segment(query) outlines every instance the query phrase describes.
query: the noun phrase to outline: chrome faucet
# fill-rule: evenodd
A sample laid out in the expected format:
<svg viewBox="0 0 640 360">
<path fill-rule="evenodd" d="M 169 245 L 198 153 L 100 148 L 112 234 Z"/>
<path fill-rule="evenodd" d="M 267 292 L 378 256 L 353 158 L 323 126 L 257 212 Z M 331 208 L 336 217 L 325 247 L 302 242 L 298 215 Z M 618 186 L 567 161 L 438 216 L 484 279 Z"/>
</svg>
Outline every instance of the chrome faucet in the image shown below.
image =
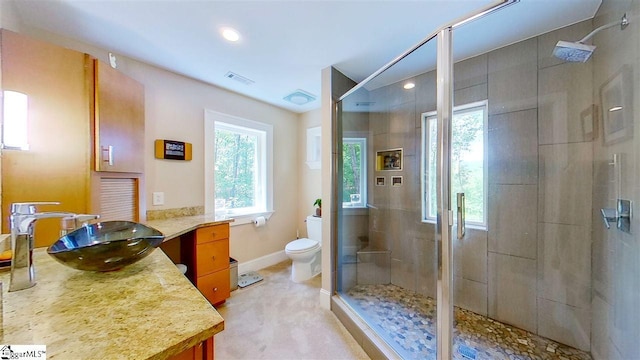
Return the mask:
<svg viewBox="0 0 640 360">
<path fill-rule="evenodd" d="M 74 230 L 84 226 L 87 226 L 91 220 L 95 220 L 100 218 L 100 215 L 86 214 L 73 214 L 73 215 L 61 218 L 61 230 L 60 235 L 63 236 Z"/>
<path fill-rule="evenodd" d="M 9 291 L 17 291 L 33 287 L 36 283 L 32 256 L 34 247 L 34 224 L 36 220 L 44 218 L 68 217 L 76 214 L 65 212 L 48 212 L 36 213 L 36 205 L 59 205 L 59 202 L 33 202 L 31 203 L 11 203 L 11 210 L 10 220 L 11 232 L 11 246 L 13 250 L 13 256 L 11 264 L 11 270 Z"/>
</svg>

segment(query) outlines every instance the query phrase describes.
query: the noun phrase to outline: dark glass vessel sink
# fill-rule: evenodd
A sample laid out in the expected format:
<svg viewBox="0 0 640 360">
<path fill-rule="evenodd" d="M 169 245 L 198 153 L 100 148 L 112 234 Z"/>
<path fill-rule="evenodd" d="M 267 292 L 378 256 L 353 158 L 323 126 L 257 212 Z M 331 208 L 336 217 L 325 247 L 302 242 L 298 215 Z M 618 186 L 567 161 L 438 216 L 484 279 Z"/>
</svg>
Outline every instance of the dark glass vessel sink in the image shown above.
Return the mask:
<svg viewBox="0 0 640 360">
<path fill-rule="evenodd" d="M 164 236 L 160 231 L 136 222 L 124 221 L 105 221 L 81 227 L 62 237 L 47 249 L 47 253 L 63 264 L 75 269 L 90 271 L 113 271 L 134 263 L 144 258 L 163 242 Z"/>
</svg>

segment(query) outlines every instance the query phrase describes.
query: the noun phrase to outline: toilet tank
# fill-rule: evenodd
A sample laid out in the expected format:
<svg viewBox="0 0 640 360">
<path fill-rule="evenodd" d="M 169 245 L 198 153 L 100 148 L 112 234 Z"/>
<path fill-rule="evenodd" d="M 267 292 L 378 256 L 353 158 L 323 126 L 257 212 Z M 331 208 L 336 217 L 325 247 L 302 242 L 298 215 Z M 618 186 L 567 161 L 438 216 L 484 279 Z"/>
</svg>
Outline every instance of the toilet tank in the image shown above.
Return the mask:
<svg viewBox="0 0 640 360">
<path fill-rule="evenodd" d="M 307 223 L 307 238 L 321 242 L 322 240 L 322 221 L 321 217 L 308 216 L 306 221 Z"/>
</svg>

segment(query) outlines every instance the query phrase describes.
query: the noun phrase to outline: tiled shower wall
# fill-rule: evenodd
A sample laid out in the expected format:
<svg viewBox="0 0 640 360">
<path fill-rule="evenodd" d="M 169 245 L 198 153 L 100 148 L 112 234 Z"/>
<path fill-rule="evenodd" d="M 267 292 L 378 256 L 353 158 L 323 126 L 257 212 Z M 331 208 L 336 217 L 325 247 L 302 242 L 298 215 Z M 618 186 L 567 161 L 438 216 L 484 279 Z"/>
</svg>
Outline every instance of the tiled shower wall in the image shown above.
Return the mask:
<svg viewBox="0 0 640 360">
<path fill-rule="evenodd" d="M 640 219 L 637 205 L 640 201 L 640 24 L 640 0 L 604 0 L 594 19 L 595 27 L 618 20 L 625 12 L 631 24 L 622 32 L 618 26 L 594 36 L 594 44 L 598 46 L 593 56 L 593 96 L 595 104 L 600 102 L 600 89 L 622 69 L 626 69 L 624 94 L 632 98 L 632 107 L 625 110 L 628 122 L 624 129 L 624 138 L 614 143 L 605 142 L 602 125 L 594 146 L 593 208 L 592 213 L 593 230 L 592 285 L 592 327 L 591 344 L 592 356 L 597 360 L 640 359 L 640 250 Z M 632 218 L 631 235 L 615 228 L 615 224 L 607 231 L 599 213 L 601 208 L 614 208 L 618 198 L 634 201 L 635 213 Z M 613 165 L 614 154 L 619 160 Z"/>
<path fill-rule="evenodd" d="M 488 131 L 489 174 L 488 183 L 488 230 L 468 229 L 465 239 L 454 240 L 455 303 L 459 306 L 584 350 L 590 350 L 591 313 L 592 138 L 583 128 L 582 114 L 592 108 L 592 64 L 565 64 L 550 55 L 558 39 L 579 39 L 593 28 L 590 20 L 563 29 L 521 42 L 457 63 L 454 69 L 454 100 L 457 105 L 488 99 L 489 108 Z M 435 110 L 435 72 L 429 72 L 413 79 L 417 86 L 409 92 L 396 83 L 370 92 L 369 134 L 370 138 L 369 169 L 369 232 L 370 246 L 391 250 L 390 283 L 435 298 L 434 225 L 420 222 L 420 189 L 421 113 Z M 375 151 L 403 147 L 404 170 L 396 172 L 373 171 Z M 403 176 L 403 186 L 389 186 L 390 176 Z M 383 187 L 374 185 L 375 176 L 385 176 L 387 185 Z"/>
</svg>

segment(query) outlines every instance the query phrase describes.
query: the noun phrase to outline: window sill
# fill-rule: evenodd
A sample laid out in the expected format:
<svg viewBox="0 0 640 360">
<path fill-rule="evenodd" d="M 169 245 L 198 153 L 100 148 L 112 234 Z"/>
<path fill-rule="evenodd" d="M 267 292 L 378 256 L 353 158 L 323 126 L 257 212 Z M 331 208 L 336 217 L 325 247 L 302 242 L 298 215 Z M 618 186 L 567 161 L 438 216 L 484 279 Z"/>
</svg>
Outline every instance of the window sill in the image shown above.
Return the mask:
<svg viewBox="0 0 640 360">
<path fill-rule="evenodd" d="M 268 221 L 272 215 L 276 211 L 264 211 L 266 212 L 261 212 L 241 214 L 231 214 L 231 213 L 224 215 L 229 219 L 233 219 L 234 221 L 230 223 L 230 226 L 233 227 L 242 225 L 253 224 L 256 218 L 262 216 Z"/>
</svg>

